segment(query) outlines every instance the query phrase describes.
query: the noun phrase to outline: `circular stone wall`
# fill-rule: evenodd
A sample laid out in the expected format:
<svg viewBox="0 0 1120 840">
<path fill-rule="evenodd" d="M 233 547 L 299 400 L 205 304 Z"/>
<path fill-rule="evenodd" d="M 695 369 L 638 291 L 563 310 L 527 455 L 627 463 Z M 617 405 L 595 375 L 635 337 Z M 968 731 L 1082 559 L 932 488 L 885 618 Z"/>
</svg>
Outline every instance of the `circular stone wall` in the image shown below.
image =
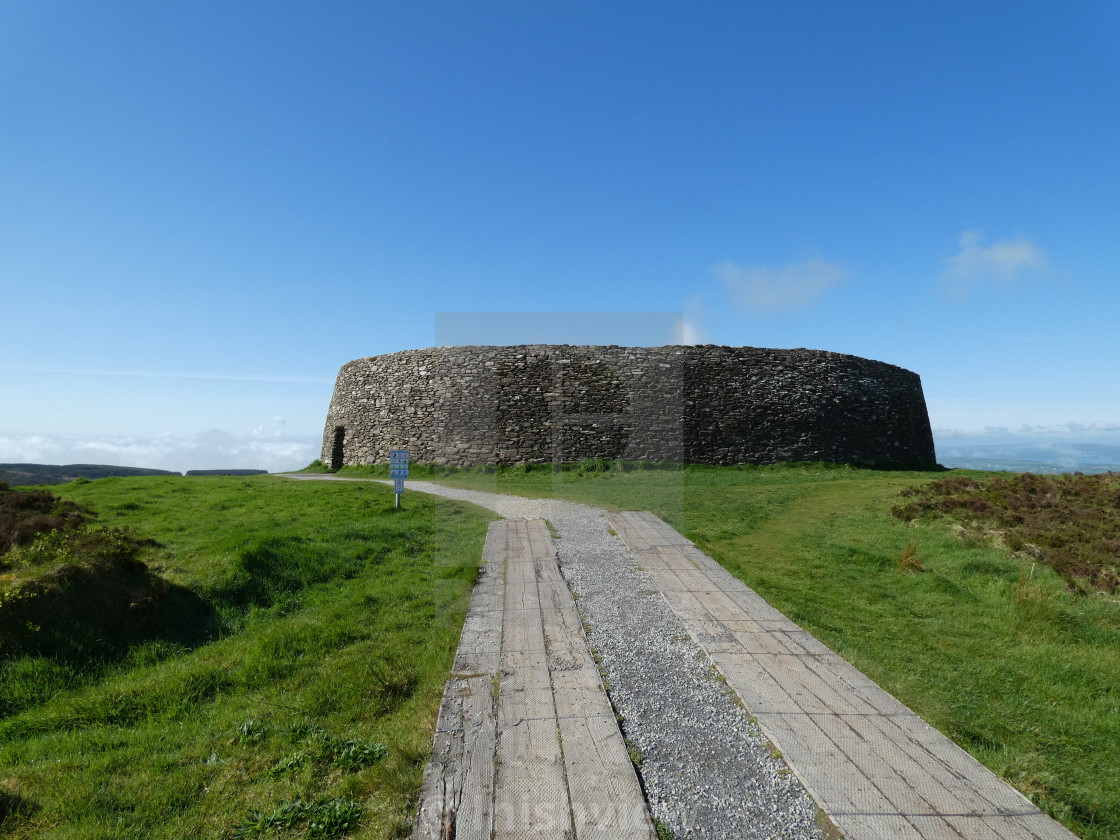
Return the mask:
<svg viewBox="0 0 1120 840">
<path fill-rule="evenodd" d="M 719 464 L 821 461 L 877 466 L 934 466 L 933 441 L 919 375 L 889 364 L 831 352 L 714 346 L 671 346 L 652 348 L 605 346 L 527 345 L 446 347 L 406 351 L 352 361 L 339 371 L 324 430 L 322 462 L 336 466 L 388 462 L 390 449 L 409 448 L 413 462 L 455 466 L 579 461 L 587 457 Z"/>
</svg>

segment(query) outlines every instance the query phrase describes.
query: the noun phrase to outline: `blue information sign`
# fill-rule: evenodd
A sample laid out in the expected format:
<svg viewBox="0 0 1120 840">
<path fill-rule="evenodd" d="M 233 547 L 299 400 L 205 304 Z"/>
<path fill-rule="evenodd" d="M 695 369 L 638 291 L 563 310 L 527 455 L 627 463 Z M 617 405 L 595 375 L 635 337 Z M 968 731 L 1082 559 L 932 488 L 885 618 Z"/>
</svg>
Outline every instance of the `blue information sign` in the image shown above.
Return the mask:
<svg viewBox="0 0 1120 840">
<path fill-rule="evenodd" d="M 390 477 L 395 479 L 400 478 L 407 478 L 409 467 L 409 450 L 390 450 Z"/>
<path fill-rule="evenodd" d="M 404 489 L 404 480 L 408 477 L 409 465 L 409 450 L 390 450 L 390 477 L 394 480 L 395 507 L 400 508 L 400 497 Z"/>
</svg>

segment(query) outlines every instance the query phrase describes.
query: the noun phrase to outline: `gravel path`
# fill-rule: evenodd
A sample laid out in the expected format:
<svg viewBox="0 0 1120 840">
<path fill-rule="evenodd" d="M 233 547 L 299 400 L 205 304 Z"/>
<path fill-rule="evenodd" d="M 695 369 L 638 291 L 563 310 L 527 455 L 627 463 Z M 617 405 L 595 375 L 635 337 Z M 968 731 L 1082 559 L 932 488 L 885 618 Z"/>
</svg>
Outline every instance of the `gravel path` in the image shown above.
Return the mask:
<svg viewBox="0 0 1120 840">
<path fill-rule="evenodd" d="M 539 517 L 549 520 L 560 536 L 558 545 L 561 570 L 577 599 L 592 650 L 598 653 L 615 710 L 621 716 L 623 733 L 642 758 L 638 771 L 652 812 L 680 840 L 730 840 L 766 838 L 789 840 L 825 837 L 815 822 L 816 806 L 782 760 L 773 756 L 763 735 L 720 678 L 704 651 L 691 640 L 652 580 L 627 554 L 623 542 L 612 533 L 604 511 L 590 506 L 556 500 L 538 500 L 452 488 L 421 481 L 409 481 L 409 489 L 466 501 L 494 510 L 506 518 Z"/>
</svg>

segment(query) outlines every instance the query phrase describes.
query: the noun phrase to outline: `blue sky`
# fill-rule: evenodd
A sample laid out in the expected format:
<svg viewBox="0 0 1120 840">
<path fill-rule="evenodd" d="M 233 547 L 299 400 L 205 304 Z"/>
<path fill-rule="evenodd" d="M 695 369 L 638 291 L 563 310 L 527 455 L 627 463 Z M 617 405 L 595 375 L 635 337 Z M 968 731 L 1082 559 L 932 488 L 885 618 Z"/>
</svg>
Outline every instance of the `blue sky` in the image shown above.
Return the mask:
<svg viewBox="0 0 1120 840">
<path fill-rule="evenodd" d="M 835 350 L 895 363 L 921 374 L 940 453 L 962 442 L 1119 443 L 1120 260 L 1120 7 L 1111 2 L 466 3 L 82 2 L 0 0 L 0 313 L 0 461 L 99 462 L 170 468 L 298 467 L 315 458 L 335 373 L 349 359 L 437 344 L 437 322 L 477 341 L 523 341 L 517 330 L 495 331 L 485 316 L 445 320 L 438 313 L 620 313 L 589 316 L 591 341 L 657 344 L 686 341 Z M 536 316 L 524 339 L 566 341 L 574 316 Z M 624 313 L 670 313 L 646 319 L 648 337 L 635 341 Z"/>
</svg>

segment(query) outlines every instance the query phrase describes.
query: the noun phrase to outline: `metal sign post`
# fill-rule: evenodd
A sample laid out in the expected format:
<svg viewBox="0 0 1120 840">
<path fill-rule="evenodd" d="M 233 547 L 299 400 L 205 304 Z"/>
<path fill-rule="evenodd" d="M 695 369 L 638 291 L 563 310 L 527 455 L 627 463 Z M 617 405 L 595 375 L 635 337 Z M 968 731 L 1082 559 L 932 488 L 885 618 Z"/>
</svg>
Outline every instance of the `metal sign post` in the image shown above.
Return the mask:
<svg viewBox="0 0 1120 840">
<path fill-rule="evenodd" d="M 394 481 L 395 507 L 400 509 L 400 498 L 404 488 L 404 480 L 408 477 L 409 465 L 409 450 L 390 450 L 390 476 Z"/>
</svg>

